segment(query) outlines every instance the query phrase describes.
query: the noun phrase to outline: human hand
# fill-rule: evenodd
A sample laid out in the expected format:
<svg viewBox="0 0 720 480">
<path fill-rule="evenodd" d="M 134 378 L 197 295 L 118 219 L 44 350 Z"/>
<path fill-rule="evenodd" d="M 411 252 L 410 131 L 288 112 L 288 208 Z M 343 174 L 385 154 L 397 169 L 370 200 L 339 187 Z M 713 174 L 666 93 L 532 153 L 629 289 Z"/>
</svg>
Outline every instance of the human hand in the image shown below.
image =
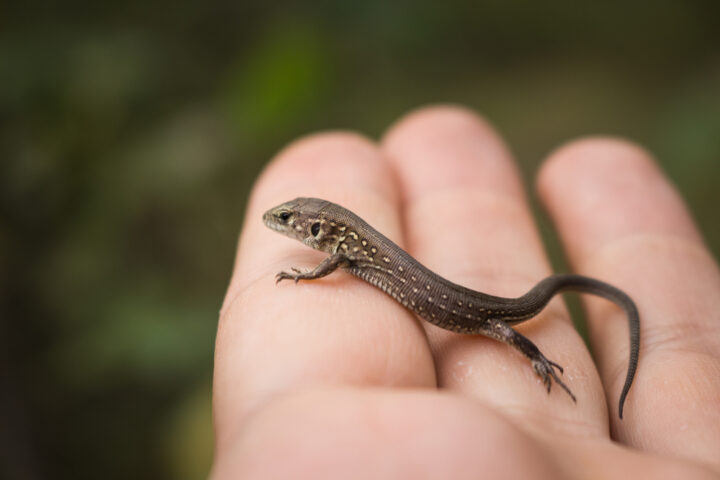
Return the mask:
<svg viewBox="0 0 720 480">
<path fill-rule="evenodd" d="M 477 116 L 459 108 L 437 107 L 417 111 L 395 124 L 379 146 L 351 133 L 327 133 L 303 139 L 280 153 L 258 180 L 251 197 L 233 276 L 220 317 L 216 348 L 214 390 L 216 446 L 213 478 L 555 478 L 716 478 L 720 463 L 720 274 L 681 200 L 645 152 L 627 142 L 601 138 L 576 141 L 554 152 L 539 172 L 539 195 L 554 220 L 569 259 L 576 272 L 604 280 L 626 291 L 636 302 L 641 314 L 642 342 L 639 367 L 620 422 L 615 409 L 624 378 L 628 354 L 627 324 L 623 312 L 604 300 L 584 297 L 596 365 L 557 298 L 540 315 L 516 328 L 565 369 L 564 379 L 579 399 L 576 405 L 558 388 L 548 396 L 525 358 L 505 345 L 481 336 L 462 336 L 422 323 L 388 296 L 342 271 L 314 282 L 275 285 L 274 274 L 292 266 L 315 267 L 325 255 L 266 230 L 259 218 L 266 209 L 297 196 L 321 197 L 342 205 L 357 213 L 439 275 L 470 288 L 502 296 L 518 296 L 551 273 L 514 164 L 497 134 Z"/>
</svg>

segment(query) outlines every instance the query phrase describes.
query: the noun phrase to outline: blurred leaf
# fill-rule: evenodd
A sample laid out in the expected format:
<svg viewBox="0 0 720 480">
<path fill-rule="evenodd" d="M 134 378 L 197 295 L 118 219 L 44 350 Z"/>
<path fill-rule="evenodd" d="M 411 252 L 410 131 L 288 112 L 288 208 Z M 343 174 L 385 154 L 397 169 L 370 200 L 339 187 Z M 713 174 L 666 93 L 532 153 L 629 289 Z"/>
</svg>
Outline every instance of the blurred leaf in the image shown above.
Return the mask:
<svg viewBox="0 0 720 480">
<path fill-rule="evenodd" d="M 168 471 L 172 473 L 171 477 L 176 480 L 195 480 L 207 477 L 213 457 L 214 436 L 212 421 L 212 408 L 211 385 L 204 383 L 201 388 L 184 397 L 169 413 L 164 426 L 159 431 L 160 450 L 167 466 Z"/>
<path fill-rule="evenodd" d="M 132 101 L 147 86 L 146 82 L 154 76 L 154 52 L 146 40 L 129 33 L 122 35 L 112 35 L 92 36 L 79 43 L 72 50 L 66 72 L 67 86 L 65 90 L 67 97 L 67 104 L 88 114 L 104 115 L 107 122 L 107 117 L 126 110 L 132 105 Z"/>
<path fill-rule="evenodd" d="M 246 141 L 256 142 L 271 134 L 295 124 L 319 102 L 326 97 L 333 77 L 326 48 L 318 34 L 306 25 L 291 24 L 273 28 L 268 36 L 253 45 L 248 57 L 240 59 L 231 68 L 221 100 L 226 108 L 233 130 L 239 136 Z"/>
<path fill-rule="evenodd" d="M 82 332 L 59 343 L 48 359 L 63 380 L 83 390 L 98 390 L 132 378 L 152 385 L 173 383 L 187 375 L 191 371 L 201 371 L 210 364 L 215 327 L 216 307 L 180 301 L 176 298 L 170 299 L 162 295 L 151 295 L 150 291 L 155 290 L 149 285 L 135 285 L 132 291 L 119 292 L 114 303 L 98 313 L 97 321 Z"/>
<path fill-rule="evenodd" d="M 717 190 L 716 183 L 720 175 L 720 69 L 699 78 L 692 78 L 679 88 L 667 99 L 664 110 L 658 118 L 658 133 L 656 141 L 662 151 L 666 152 L 669 172 L 676 181 L 689 187 L 694 184 L 712 184 L 713 190 Z"/>
<path fill-rule="evenodd" d="M 112 169 L 105 169 L 102 173 L 105 178 L 101 187 L 127 208 L 135 209 L 152 198 L 164 198 L 170 200 L 177 196 L 181 196 L 199 187 L 205 186 L 227 159 L 230 147 L 227 133 L 212 111 L 201 105 L 180 111 L 152 130 L 138 136 L 135 141 L 120 152 Z"/>
</svg>

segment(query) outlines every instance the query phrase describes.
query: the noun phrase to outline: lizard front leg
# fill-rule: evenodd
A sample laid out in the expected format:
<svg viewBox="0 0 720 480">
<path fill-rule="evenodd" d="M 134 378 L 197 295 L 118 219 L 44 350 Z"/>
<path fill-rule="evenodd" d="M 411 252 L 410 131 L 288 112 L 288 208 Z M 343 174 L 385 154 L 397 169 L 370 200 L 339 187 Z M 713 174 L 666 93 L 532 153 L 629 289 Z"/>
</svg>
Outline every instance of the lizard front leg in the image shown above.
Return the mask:
<svg viewBox="0 0 720 480">
<path fill-rule="evenodd" d="M 336 253 L 326 258 L 312 270 L 307 272 L 303 272 L 295 268 L 291 269 L 296 273 L 290 273 L 282 271 L 276 275 L 276 283 L 286 279 L 294 280 L 296 284 L 300 280 L 311 280 L 321 278 L 333 272 L 340 267 L 349 267 L 352 261 L 345 255 L 341 253 Z"/>
</svg>

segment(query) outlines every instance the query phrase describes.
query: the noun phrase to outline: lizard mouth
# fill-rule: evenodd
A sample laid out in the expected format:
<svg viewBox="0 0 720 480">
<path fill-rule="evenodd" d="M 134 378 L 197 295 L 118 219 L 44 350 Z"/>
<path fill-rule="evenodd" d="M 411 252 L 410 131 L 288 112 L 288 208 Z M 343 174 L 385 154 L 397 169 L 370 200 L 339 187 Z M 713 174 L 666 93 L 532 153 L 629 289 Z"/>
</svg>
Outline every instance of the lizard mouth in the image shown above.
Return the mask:
<svg viewBox="0 0 720 480">
<path fill-rule="evenodd" d="M 264 222 L 267 227 L 275 231 L 280 232 L 284 232 L 285 230 L 284 226 L 283 226 L 272 221 L 272 219 L 264 219 Z"/>
<path fill-rule="evenodd" d="M 270 229 L 283 234 L 288 235 L 292 228 L 291 226 L 280 223 L 277 221 L 271 211 L 267 211 L 263 216 L 263 223 Z"/>
<path fill-rule="evenodd" d="M 271 213 L 271 212 L 267 211 L 263 216 L 263 223 L 269 228 L 276 231 L 282 231 L 282 226 L 275 222 Z"/>
</svg>

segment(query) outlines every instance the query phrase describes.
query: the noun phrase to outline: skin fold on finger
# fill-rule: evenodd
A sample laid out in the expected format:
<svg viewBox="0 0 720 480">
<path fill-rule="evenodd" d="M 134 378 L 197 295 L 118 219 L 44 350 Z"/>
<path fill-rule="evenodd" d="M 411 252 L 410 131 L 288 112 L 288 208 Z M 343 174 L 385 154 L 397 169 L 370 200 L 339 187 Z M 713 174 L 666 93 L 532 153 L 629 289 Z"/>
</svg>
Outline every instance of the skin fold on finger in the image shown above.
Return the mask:
<svg viewBox="0 0 720 480">
<path fill-rule="evenodd" d="M 575 269 L 581 273 L 603 279 L 626 291 L 637 302 L 641 323 L 641 350 L 636 378 L 627 400 L 624 421 L 612 425 L 616 437 L 643 450 L 706 462 L 720 469 L 720 361 L 720 275 L 680 197 L 647 153 L 628 142 L 607 138 L 577 140 L 552 154 L 541 171 L 538 181 L 540 194 L 553 219 Z M 627 325 L 619 312 L 588 297 L 586 301 L 590 334 L 602 377 L 611 398 L 619 393 L 624 378 L 628 348 Z"/>
<path fill-rule="evenodd" d="M 522 184 L 510 154 L 492 128 L 475 114 L 456 107 L 440 106 L 419 110 L 399 121 L 384 138 L 383 147 L 395 168 L 403 193 L 405 231 L 410 253 L 429 268 L 449 280 L 475 290 L 507 297 L 519 297 L 551 272 L 526 202 Z M 606 430 L 606 409 L 599 379 L 587 349 L 573 328 L 559 299 L 554 299 L 540 316 L 516 326 L 516 330 L 531 339 L 545 355 L 565 368 L 563 379 L 579 399 L 576 405 L 556 384 L 549 396 L 527 359 L 509 346 L 479 335 L 460 335 L 426 325 L 434 354 L 439 386 L 487 401 L 527 423 L 544 428 L 568 428 L 584 433 L 604 434 Z"/>
<path fill-rule="evenodd" d="M 304 392 L 284 398 L 249 419 L 248 426 L 235 444 L 234 451 L 222 462 L 216 463 L 212 477 L 216 480 L 226 478 L 274 479 L 279 478 L 346 479 L 424 479 L 527 478 L 527 472 L 533 472 L 533 479 L 565 479 L 554 463 L 537 444 L 502 417 L 460 396 L 440 395 L 434 392 L 344 388 Z"/>
<path fill-rule="evenodd" d="M 411 387 L 435 386 L 434 371 L 424 332 L 415 319 L 391 299 L 370 286 L 340 270 L 320 280 L 295 283 L 288 281 L 275 285 L 275 273 L 292 268 L 313 269 L 326 255 L 266 228 L 260 220 L 264 211 L 298 196 L 315 196 L 339 203 L 357 212 L 400 242 L 396 189 L 392 175 L 376 146 L 355 134 L 329 133 L 310 137 L 294 143 L 278 155 L 258 180 L 250 198 L 233 276 L 220 317 L 216 345 L 214 380 L 214 414 L 218 451 L 222 451 L 225 440 L 235 432 L 248 412 L 263 406 L 274 397 L 295 390 L 334 385 L 373 385 Z"/>
<path fill-rule="evenodd" d="M 374 389 L 335 388 L 303 392 L 286 396 L 251 417 L 231 452 L 215 465 L 211 478 L 217 480 L 228 478 L 274 479 L 280 478 L 345 479 L 433 479 L 450 478 L 455 480 L 485 478 L 526 479 L 610 479 L 625 478 L 666 479 L 689 478 L 700 480 L 716 478 L 713 473 L 701 467 L 639 453 L 605 440 L 585 438 L 581 440 L 545 433 L 541 438 L 534 438 L 491 409 L 463 396 L 427 392 Z"/>
</svg>

